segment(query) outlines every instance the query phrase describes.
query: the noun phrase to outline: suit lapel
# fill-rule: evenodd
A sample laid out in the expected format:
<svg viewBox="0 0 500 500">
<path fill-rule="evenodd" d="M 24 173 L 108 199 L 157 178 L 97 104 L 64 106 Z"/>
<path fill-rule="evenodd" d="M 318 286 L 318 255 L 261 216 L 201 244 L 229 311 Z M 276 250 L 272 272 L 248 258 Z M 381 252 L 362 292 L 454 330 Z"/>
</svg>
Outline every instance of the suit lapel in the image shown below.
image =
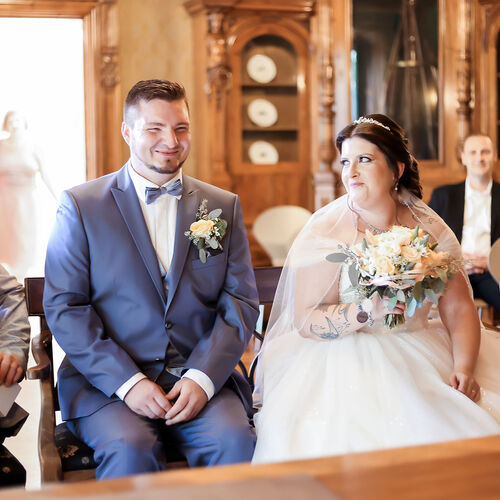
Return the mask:
<svg viewBox="0 0 500 500">
<path fill-rule="evenodd" d="M 111 188 L 112 194 L 136 246 L 158 293 L 164 304 L 166 301 L 165 294 L 163 286 L 156 253 L 152 245 L 150 237 L 142 212 L 135 188 L 129 176 L 127 164 L 117 173 L 117 188 Z"/>
<path fill-rule="evenodd" d="M 500 188 L 500 184 L 493 182 L 491 194 L 491 244 L 493 244 L 500 235 Z"/>
<path fill-rule="evenodd" d="M 465 181 L 456 186 L 455 194 L 455 198 L 451 204 L 452 210 L 451 214 L 455 214 L 453 218 L 453 222 L 454 226 L 452 229 L 455 233 L 459 242 L 463 241 L 462 240 L 462 236 L 464 220 L 465 194 Z"/>
<path fill-rule="evenodd" d="M 184 175 L 183 178 L 183 193 L 178 205 L 173 257 L 167 278 L 168 286 L 167 310 L 169 307 L 178 286 L 179 282 L 189 250 L 191 242 L 185 235 L 185 231 L 189 230 L 191 223 L 195 221 L 196 213 L 200 203 L 200 192 L 194 184 L 193 179 Z"/>
</svg>

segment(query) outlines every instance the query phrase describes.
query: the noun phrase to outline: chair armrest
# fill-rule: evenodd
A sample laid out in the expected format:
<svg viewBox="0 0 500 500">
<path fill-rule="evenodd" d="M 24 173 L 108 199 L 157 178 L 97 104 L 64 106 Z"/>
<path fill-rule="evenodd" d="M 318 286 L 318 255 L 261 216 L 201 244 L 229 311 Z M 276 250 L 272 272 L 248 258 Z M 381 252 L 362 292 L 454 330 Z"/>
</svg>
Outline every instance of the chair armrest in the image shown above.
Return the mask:
<svg viewBox="0 0 500 500">
<path fill-rule="evenodd" d="M 49 356 L 47 353 L 47 341 L 42 331 L 39 336 L 33 338 L 32 343 L 32 353 L 37 364 L 27 370 L 27 378 L 30 380 L 51 380 L 52 374 L 52 364 Z"/>
<path fill-rule="evenodd" d="M 47 327 L 44 318 L 41 318 L 41 331 L 39 335 L 32 340 L 32 353 L 37 365 L 27 370 L 27 378 L 31 380 L 39 380 L 41 401 L 38 437 L 38 450 L 41 474 L 41 480 L 42 484 L 61 481 L 63 476 L 62 469 L 61 458 L 55 443 L 55 393 L 52 369 L 52 336 L 50 331 Z"/>
</svg>

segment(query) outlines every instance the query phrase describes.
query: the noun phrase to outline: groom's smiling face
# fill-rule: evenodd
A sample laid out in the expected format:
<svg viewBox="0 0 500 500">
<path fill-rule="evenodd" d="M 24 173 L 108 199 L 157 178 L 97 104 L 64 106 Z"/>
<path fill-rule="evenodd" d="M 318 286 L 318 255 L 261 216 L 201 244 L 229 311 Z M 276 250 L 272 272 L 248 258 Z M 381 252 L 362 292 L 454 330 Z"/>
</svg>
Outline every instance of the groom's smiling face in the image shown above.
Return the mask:
<svg viewBox="0 0 500 500">
<path fill-rule="evenodd" d="M 149 101 L 143 100 L 128 110 L 126 119 L 122 125 L 122 134 L 130 149 L 132 166 L 142 176 L 159 185 L 163 184 L 175 175 L 187 158 L 190 150 L 191 139 L 189 113 L 187 106 L 184 100 L 167 101 L 159 99 L 153 99 Z"/>
</svg>

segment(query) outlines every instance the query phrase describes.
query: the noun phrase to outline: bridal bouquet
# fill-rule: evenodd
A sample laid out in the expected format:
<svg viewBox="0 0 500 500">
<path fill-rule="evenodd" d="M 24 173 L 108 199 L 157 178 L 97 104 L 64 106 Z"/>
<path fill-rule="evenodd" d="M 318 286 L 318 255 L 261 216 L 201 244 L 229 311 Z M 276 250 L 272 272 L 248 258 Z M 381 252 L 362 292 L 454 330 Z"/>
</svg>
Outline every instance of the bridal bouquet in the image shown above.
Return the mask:
<svg viewBox="0 0 500 500">
<path fill-rule="evenodd" d="M 362 242 L 350 248 L 339 245 L 340 252 L 327 255 L 326 260 L 333 262 L 346 262 L 349 266 L 349 276 L 352 286 L 350 290 L 354 291 L 360 303 L 378 293 L 381 298 L 388 297 L 388 308 L 391 312 L 398 302 L 406 304 L 408 316 L 412 317 L 417 307 L 421 307 L 425 298 L 437 304 L 439 294 L 458 271 L 460 262 L 451 258 L 448 253 L 436 251 L 437 243 L 431 243 L 429 236 L 417 226 L 414 230 L 403 226 L 393 226 L 389 231 L 378 234 L 373 234 L 367 230 Z M 392 328 L 405 322 L 405 315 L 389 313 L 384 317 L 385 325 Z"/>
</svg>

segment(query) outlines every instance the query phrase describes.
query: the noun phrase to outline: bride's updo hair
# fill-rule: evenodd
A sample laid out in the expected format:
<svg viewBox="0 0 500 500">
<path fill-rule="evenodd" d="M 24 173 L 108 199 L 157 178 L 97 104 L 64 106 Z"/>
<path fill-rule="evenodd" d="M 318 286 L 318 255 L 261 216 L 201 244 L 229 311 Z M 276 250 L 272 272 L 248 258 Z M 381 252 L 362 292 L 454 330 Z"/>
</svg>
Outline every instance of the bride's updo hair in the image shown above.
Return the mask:
<svg viewBox="0 0 500 500">
<path fill-rule="evenodd" d="M 343 129 L 338 135 L 336 141 L 336 145 L 340 153 L 344 140 L 356 137 L 362 138 L 376 145 L 384 154 L 388 164 L 395 176 L 395 187 L 398 185 L 402 186 L 422 200 L 422 189 L 418 169 L 418 163 L 408 149 L 408 140 L 406 133 L 402 127 L 390 118 L 382 114 L 369 114 L 355 121 Z M 397 162 L 404 162 L 404 171 L 399 181 L 397 181 L 399 172 Z"/>
</svg>

